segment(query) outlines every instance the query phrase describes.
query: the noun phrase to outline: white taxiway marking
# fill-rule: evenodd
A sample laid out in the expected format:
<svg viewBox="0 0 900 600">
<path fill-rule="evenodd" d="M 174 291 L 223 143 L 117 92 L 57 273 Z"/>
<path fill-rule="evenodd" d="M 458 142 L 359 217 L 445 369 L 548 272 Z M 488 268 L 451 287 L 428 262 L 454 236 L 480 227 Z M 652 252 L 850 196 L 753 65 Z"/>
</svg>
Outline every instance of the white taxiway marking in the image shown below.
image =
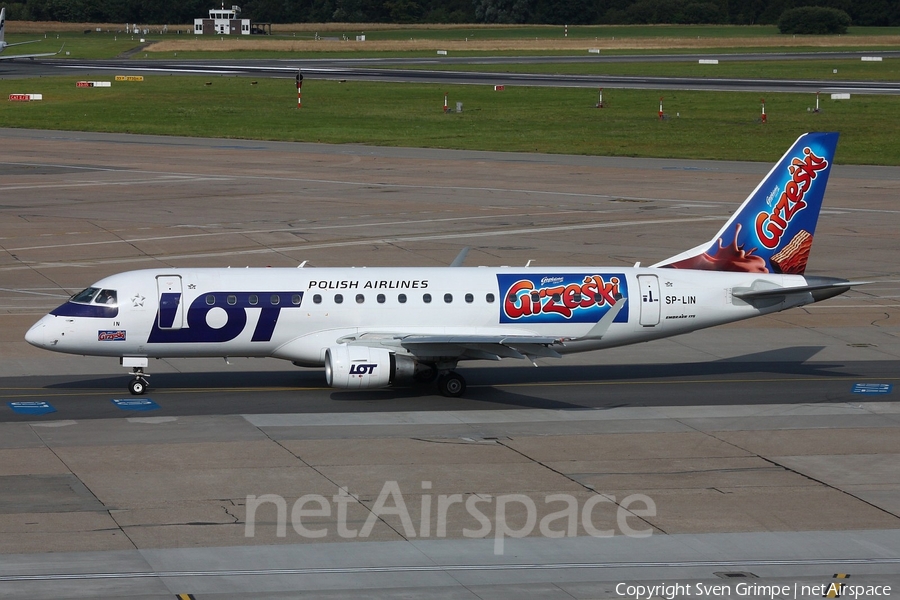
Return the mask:
<svg viewBox="0 0 900 600">
<path fill-rule="evenodd" d="M 557 211 L 541 213 L 526 213 L 486 215 L 463 217 L 450 217 L 434 219 L 411 220 L 334 225 L 308 226 L 285 228 L 276 228 L 249 230 L 240 230 L 161 236 L 63 244 L 8 248 L 7 251 L 17 251 L 86 246 L 116 244 L 128 244 L 140 242 L 216 236 L 246 235 L 285 232 L 301 233 L 307 231 L 313 231 L 350 228 L 374 228 L 388 226 L 475 220 L 557 215 L 577 213 L 586 215 L 593 214 L 601 214 L 615 211 L 585 211 L 571 210 L 569 211 Z M 198 229 L 206 226 L 198 225 Z M 180 224 L 176 227 L 186 227 Z M 217 224 L 207 226 L 219 226 Z M 45 234 L 51 236 L 56 234 Z"/>
<path fill-rule="evenodd" d="M 165 261 L 247 255 L 280 253 L 305 250 L 372 245 L 388 245 L 404 242 L 428 241 L 518 235 L 532 235 L 565 231 L 690 222 L 713 220 L 721 221 L 723 216 L 713 216 L 676 219 L 665 219 L 568 225 L 540 228 L 516 229 L 505 229 L 489 231 L 381 238 L 278 247 L 270 247 L 248 250 L 229 250 L 217 252 L 133 257 L 102 260 L 89 260 L 81 262 L 50 262 L 28 263 L 16 266 L 0 268 L 0 271 L 11 271 L 38 268 L 82 267 L 102 265 L 155 261 Z"/>
</svg>

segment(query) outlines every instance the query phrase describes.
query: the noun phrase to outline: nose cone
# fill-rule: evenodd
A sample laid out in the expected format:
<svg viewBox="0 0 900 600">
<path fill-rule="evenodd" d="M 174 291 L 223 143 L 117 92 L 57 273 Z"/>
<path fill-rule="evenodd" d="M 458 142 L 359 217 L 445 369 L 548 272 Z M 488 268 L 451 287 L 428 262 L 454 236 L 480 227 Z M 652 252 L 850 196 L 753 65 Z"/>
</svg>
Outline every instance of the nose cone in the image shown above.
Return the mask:
<svg viewBox="0 0 900 600">
<path fill-rule="evenodd" d="M 46 316 L 33 325 L 25 334 L 25 339 L 29 344 L 41 348 L 46 348 Z"/>
</svg>

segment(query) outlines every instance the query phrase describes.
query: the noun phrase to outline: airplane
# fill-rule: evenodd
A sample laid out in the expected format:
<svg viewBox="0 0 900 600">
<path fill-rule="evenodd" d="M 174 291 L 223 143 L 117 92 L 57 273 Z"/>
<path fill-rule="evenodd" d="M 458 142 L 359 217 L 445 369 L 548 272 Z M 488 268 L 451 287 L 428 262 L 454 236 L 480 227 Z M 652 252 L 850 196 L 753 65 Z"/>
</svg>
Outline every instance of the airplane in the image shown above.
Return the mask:
<svg viewBox="0 0 900 600">
<path fill-rule="evenodd" d="M 151 358 L 190 357 L 275 357 L 302 367 L 324 367 L 326 383 L 333 388 L 366 389 L 433 381 L 442 395 L 457 398 L 466 392 L 466 380 L 454 370 L 463 361 L 511 358 L 536 360 L 660 339 L 821 301 L 838 295 L 863 282 L 804 275 L 839 134 L 833 133 L 802 134 L 710 241 L 648 267 L 462 267 L 466 248 L 448 268 L 169 268 L 132 271 L 109 276 L 78 293 L 36 323 L 24 337 L 32 345 L 57 352 L 118 358 L 121 365 L 132 369 L 128 390 L 136 396 L 148 392 L 147 368 Z"/>
<path fill-rule="evenodd" d="M 23 42 L 11 43 L 5 42 L 5 22 L 6 24 L 5 13 L 6 9 L 4 7 L 0 9 L 0 54 L 8 47 L 38 42 L 42 40 L 35 40 Z M 0 60 L 6 60 L 27 58 L 31 59 L 39 57 L 58 55 L 62 50 L 62 46 L 59 51 L 51 53 L 44 53 L 17 55 L 0 56 Z"/>
</svg>

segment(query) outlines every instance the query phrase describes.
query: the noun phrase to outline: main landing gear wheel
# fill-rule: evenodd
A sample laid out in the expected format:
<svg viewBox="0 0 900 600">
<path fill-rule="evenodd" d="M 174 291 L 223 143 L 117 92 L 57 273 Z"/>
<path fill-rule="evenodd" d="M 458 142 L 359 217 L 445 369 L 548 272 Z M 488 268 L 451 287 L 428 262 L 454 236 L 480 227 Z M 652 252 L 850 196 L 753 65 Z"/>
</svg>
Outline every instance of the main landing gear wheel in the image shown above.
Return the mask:
<svg viewBox="0 0 900 600">
<path fill-rule="evenodd" d="M 147 380 L 139 377 L 131 380 L 128 385 L 128 389 L 132 395 L 141 395 L 145 394 L 149 386 Z"/>
<path fill-rule="evenodd" d="M 466 383 L 464 378 L 456 372 L 451 372 L 442 375 L 438 378 L 437 383 L 438 389 L 441 395 L 454 398 L 462 396 L 466 390 Z"/>
</svg>

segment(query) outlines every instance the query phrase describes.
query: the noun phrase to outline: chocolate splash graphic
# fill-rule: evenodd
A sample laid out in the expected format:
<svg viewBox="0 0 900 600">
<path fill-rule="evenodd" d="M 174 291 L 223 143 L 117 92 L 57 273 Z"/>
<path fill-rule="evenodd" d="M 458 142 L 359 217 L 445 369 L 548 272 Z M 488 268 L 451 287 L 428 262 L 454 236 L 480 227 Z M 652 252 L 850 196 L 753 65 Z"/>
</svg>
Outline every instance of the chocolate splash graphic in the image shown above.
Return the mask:
<svg viewBox="0 0 900 600">
<path fill-rule="evenodd" d="M 712 254 L 707 252 L 693 257 L 666 265 L 673 268 L 685 269 L 763 273 L 768 273 L 765 259 L 752 254 L 758 249 L 754 248 L 746 251 L 738 245 L 738 239 L 742 224 L 738 223 L 735 230 L 733 242 L 727 247 L 723 245 L 723 238 L 718 238 L 718 249 Z"/>
</svg>

